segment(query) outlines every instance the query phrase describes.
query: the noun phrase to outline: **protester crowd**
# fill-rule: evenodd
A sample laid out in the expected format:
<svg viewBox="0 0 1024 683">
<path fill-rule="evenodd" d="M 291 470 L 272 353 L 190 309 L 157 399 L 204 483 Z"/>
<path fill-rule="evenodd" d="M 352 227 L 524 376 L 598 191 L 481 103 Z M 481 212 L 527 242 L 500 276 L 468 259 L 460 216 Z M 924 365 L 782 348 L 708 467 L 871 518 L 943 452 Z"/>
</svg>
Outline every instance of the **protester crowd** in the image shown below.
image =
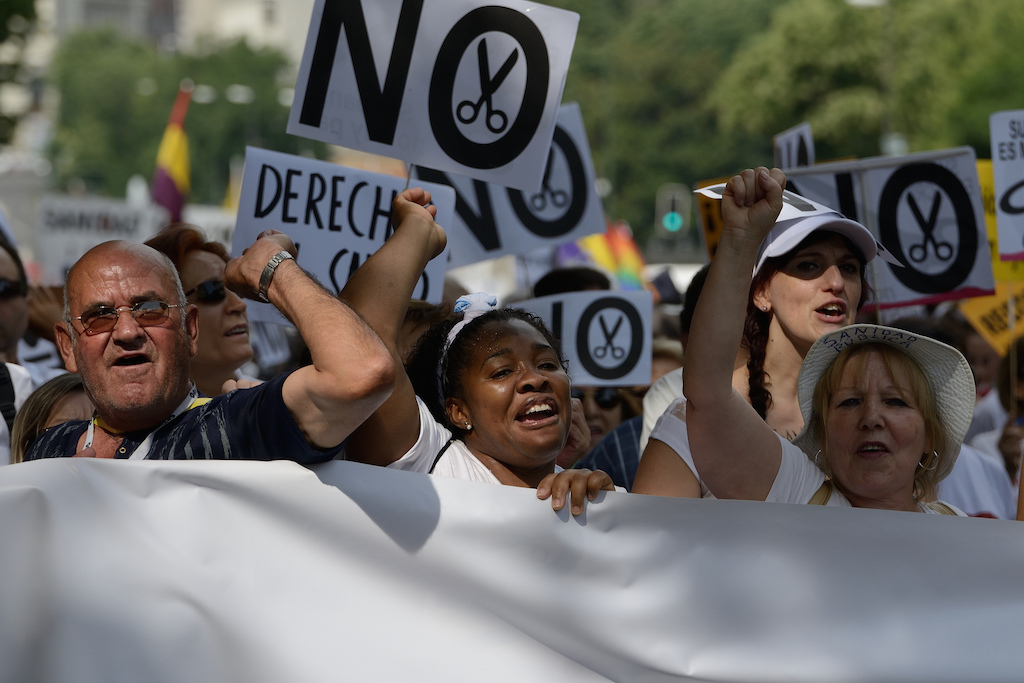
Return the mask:
<svg viewBox="0 0 1024 683">
<path fill-rule="evenodd" d="M 952 308 L 883 325 L 874 320 L 865 268 L 878 255 L 890 260 L 865 227 L 836 213 L 781 220 L 785 175 L 762 167 L 733 177 L 722 192 L 723 231 L 715 260 L 694 277 L 682 302 L 677 338 L 656 338 L 650 386 L 572 386 L 558 340 L 538 317 L 483 293 L 451 292 L 440 307 L 412 300 L 416 280 L 448 240 L 427 192 L 414 187 L 398 195 L 392 210 L 393 236 L 352 275 L 338 297 L 326 291 L 297 264 L 294 243 L 284 234 L 268 230 L 235 260 L 194 226 L 173 224 L 145 244 L 109 241 L 85 253 L 68 273 L 62 310 L 29 283 L 16 248 L 0 242 L 0 399 L 11 463 L 62 456 L 149 459 L 287 459 L 309 464 L 337 458 L 473 481 L 533 488 L 557 510 L 568 504 L 576 515 L 603 490 L 667 496 L 836 505 L 1014 519 L 1024 431 L 1020 415 L 1023 339 L 1004 360 Z M 257 379 L 245 299 L 271 303 L 293 323 L 303 346 L 293 370 Z M 591 268 L 553 270 L 536 284 L 535 296 L 612 288 L 611 279 Z M 19 366 L 18 339 L 52 338 L 70 375 Z"/>
</svg>

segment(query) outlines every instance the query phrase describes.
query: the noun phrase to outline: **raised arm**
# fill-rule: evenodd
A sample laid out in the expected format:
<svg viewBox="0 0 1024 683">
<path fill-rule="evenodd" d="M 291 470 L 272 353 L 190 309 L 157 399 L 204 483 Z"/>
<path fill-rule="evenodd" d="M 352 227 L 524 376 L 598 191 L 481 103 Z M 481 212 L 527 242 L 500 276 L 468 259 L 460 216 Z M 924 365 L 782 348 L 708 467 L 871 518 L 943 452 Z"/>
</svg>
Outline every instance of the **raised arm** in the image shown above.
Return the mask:
<svg viewBox="0 0 1024 683">
<path fill-rule="evenodd" d="M 320 448 L 336 447 L 388 397 L 394 384 L 395 370 L 390 354 L 377 336 L 350 307 L 325 290 L 291 259 L 281 261 L 272 274 L 267 293 L 270 302 L 295 324 L 310 350 L 313 363 L 292 373 L 286 380 L 282 389 L 284 402 L 309 443 Z M 225 283 L 240 296 L 258 300 L 261 278 L 270 261 L 282 250 L 295 255 L 294 245 L 287 236 L 276 231 L 266 231 L 239 257 L 227 263 Z"/>
<path fill-rule="evenodd" d="M 684 367 L 684 393 L 687 399 L 687 424 L 690 447 L 695 465 L 705 484 L 717 497 L 764 500 L 771 489 L 781 461 L 781 447 L 774 432 L 732 386 L 734 363 L 741 341 L 751 278 L 759 245 L 772 227 L 781 210 L 785 176 L 780 170 L 745 170 L 728 181 L 722 201 L 723 233 L 694 314 Z"/>
<path fill-rule="evenodd" d="M 415 444 L 419 433 L 419 412 L 413 387 L 406 373 L 397 346 L 397 341 L 411 296 L 417 282 L 428 262 L 443 250 L 446 242 L 445 232 L 433 221 L 437 209 L 430 204 L 430 194 L 421 188 L 410 188 L 395 198 L 392 217 L 395 232 L 381 248 L 366 260 L 347 282 L 341 294 L 381 338 L 388 349 L 397 372 L 394 392 L 389 399 L 352 434 L 346 446 L 346 457 L 352 460 L 385 466 L 398 459 Z"/>
</svg>

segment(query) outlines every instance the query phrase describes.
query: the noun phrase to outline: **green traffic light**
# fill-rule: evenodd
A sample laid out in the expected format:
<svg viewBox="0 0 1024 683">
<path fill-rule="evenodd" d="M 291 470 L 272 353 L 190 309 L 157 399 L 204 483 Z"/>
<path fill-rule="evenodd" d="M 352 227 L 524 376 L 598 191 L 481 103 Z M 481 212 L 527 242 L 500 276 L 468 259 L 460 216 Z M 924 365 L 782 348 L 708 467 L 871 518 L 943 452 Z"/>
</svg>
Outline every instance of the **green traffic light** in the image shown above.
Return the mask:
<svg viewBox="0 0 1024 683">
<path fill-rule="evenodd" d="M 684 222 L 683 217 L 679 212 L 671 211 L 665 214 L 662 220 L 662 224 L 665 230 L 669 232 L 677 232 L 682 229 Z"/>
</svg>

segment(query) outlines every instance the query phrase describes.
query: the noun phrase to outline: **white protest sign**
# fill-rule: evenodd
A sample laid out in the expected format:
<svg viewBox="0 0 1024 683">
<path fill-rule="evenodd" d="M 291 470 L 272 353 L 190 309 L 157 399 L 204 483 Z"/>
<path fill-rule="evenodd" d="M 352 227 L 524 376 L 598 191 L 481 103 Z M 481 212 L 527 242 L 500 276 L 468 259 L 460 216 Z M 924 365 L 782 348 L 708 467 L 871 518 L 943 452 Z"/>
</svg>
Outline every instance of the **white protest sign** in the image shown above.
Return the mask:
<svg viewBox="0 0 1024 683">
<path fill-rule="evenodd" d="M 413 167 L 416 179 L 453 186 L 456 192 L 456 210 L 454 223 L 444 226 L 448 233 L 451 250 L 449 267 L 457 267 L 510 254 L 524 254 L 538 248 L 554 246 L 592 234 L 605 232 L 606 226 L 604 211 L 595 187 L 596 177 L 579 105 L 572 103 L 561 106 L 547 161 L 541 190 L 534 194 L 418 166 Z"/>
<path fill-rule="evenodd" d="M 613 291 L 604 290 L 560 294 L 519 302 L 514 307 L 527 310 L 542 318 L 561 343 L 563 353 L 569 362 L 569 373 L 573 384 L 583 386 L 632 386 L 649 384 L 651 375 L 652 339 L 652 299 L 649 291 Z"/>
<path fill-rule="evenodd" d="M 813 166 L 815 161 L 813 134 L 810 123 L 804 122 L 773 137 L 774 157 L 775 166 L 784 170 L 799 167 Z"/>
<path fill-rule="evenodd" d="M 869 267 L 870 282 L 874 292 L 874 299 L 883 309 L 934 303 L 989 294 L 994 291 L 994 282 L 985 229 L 983 206 L 973 148 L 963 147 L 897 157 L 880 157 L 857 161 L 822 164 L 810 168 L 787 170 L 787 189 L 831 207 L 867 226 L 877 239 L 904 267 L 893 267 L 878 258 Z"/>
<path fill-rule="evenodd" d="M 580 15 L 522 0 L 502 0 L 498 3 L 462 0 L 316 0 L 286 132 L 530 191 L 540 188 Z"/>
<path fill-rule="evenodd" d="M 85 252 L 97 245 L 110 240 L 124 240 L 143 242 L 156 234 L 169 221 L 166 209 L 155 205 L 145 206 L 134 206 L 118 200 L 47 195 L 41 200 L 35 234 L 35 255 L 47 280 L 52 283 L 63 283 L 66 272 Z"/>
<path fill-rule="evenodd" d="M 999 255 L 1001 260 L 1024 260 L 1024 195 L 1021 191 L 1024 186 L 1024 110 L 996 112 L 990 116 L 991 155 L 995 188 L 995 202 Z"/>
<path fill-rule="evenodd" d="M 182 221 L 200 227 L 209 240 L 215 241 L 225 245 L 230 245 L 233 240 L 233 234 L 237 217 L 235 211 L 227 209 L 222 206 L 187 204 L 182 208 Z"/>
<path fill-rule="evenodd" d="M 405 179 L 340 166 L 322 161 L 249 147 L 246 154 L 236 227 L 233 235 L 232 254 L 236 256 L 253 243 L 262 231 L 273 228 L 288 234 L 296 244 L 299 254 L 297 261 L 301 267 L 312 273 L 329 289 L 339 293 L 349 277 L 392 233 L 390 222 L 392 201 L 405 188 Z M 413 295 L 433 303 L 440 303 L 443 286 L 446 252 L 430 262 Z M 441 224 L 450 223 L 454 210 L 455 197 L 452 188 L 425 184 L 437 209 L 436 221 Z M 286 324 L 284 317 L 271 305 L 248 301 L 249 319 Z"/>
</svg>

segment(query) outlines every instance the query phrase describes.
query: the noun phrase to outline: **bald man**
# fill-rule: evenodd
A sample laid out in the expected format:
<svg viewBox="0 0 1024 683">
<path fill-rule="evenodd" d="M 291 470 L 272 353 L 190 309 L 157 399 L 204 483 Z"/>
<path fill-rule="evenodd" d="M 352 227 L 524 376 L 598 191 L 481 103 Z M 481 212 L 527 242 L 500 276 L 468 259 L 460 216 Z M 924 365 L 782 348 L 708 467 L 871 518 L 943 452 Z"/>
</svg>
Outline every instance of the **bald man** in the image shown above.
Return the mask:
<svg viewBox="0 0 1024 683">
<path fill-rule="evenodd" d="M 390 395 L 396 375 L 389 352 L 372 330 L 345 304 L 330 294 L 295 264 L 292 240 L 277 231 L 268 231 L 226 267 L 225 284 L 240 296 L 271 302 L 297 326 L 310 350 L 313 364 L 254 388 L 211 399 L 201 397 L 188 376 L 190 359 L 197 352 L 198 310 L 186 301 L 174 265 L 163 255 L 147 246 L 128 242 L 108 242 L 91 249 L 70 269 L 65 287 L 65 320 L 55 326 L 58 347 L 69 370 L 81 374 L 86 391 L 96 406 L 96 416 L 91 421 L 73 421 L 50 429 L 33 443 L 25 459 L 73 456 L 143 459 L 289 459 L 308 464 L 334 458 L 346 437 Z"/>
</svg>

